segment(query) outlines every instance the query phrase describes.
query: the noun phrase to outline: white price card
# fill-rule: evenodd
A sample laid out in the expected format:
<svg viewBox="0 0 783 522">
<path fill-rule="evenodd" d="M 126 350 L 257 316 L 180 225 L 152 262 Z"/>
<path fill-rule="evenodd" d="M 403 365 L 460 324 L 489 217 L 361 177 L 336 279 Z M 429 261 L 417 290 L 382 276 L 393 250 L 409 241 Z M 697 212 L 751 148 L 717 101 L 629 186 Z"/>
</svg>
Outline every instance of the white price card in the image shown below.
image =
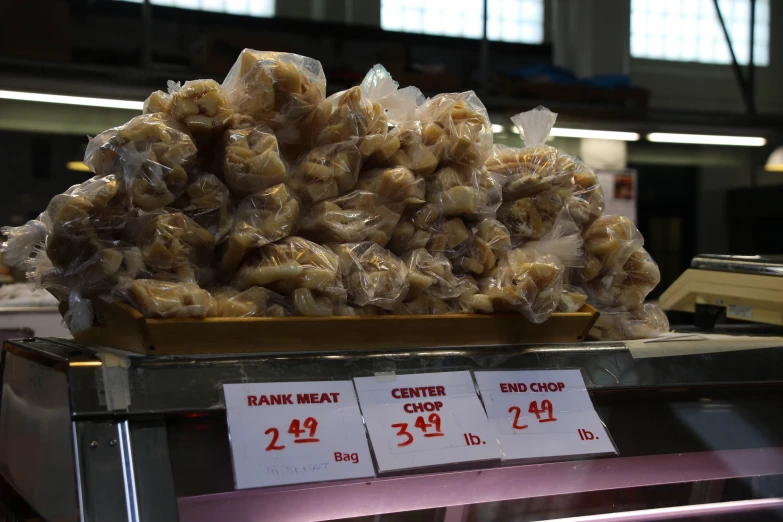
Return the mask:
<svg viewBox="0 0 783 522">
<path fill-rule="evenodd" d="M 236 485 L 238 489 L 342 479 L 373 477 L 374 471 L 364 428 L 352 381 L 324 381 L 320 382 L 301 382 L 224 384 L 224 390 Z"/>
<path fill-rule="evenodd" d="M 542 370 L 538 371 L 486 371 L 474 373 L 491 426 L 504 454 L 503 460 L 591 454 L 617 453 L 614 445 L 603 424 L 595 411 L 579 370 Z"/>
<path fill-rule="evenodd" d="M 466 371 L 455 372 L 396 375 L 388 377 L 363 377 L 354 379 L 379 471 L 383 472 L 456 463 L 498 459 L 501 455 L 476 392 L 470 373 Z"/>
</svg>

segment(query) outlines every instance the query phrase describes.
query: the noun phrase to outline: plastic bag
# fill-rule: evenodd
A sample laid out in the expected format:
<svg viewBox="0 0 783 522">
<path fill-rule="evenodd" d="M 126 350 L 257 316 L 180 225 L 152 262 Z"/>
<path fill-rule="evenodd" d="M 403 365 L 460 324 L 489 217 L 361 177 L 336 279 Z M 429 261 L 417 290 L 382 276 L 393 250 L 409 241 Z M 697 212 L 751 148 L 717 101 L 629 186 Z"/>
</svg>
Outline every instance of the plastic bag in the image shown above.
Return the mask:
<svg viewBox="0 0 783 522">
<path fill-rule="evenodd" d="M 332 242 L 356 242 L 371 241 L 384 247 L 389 241 L 400 218 L 404 204 L 391 202 L 374 193 L 357 190 L 343 196 L 318 203 L 308 210 L 302 220 L 301 235 L 319 243 Z"/>
<path fill-rule="evenodd" d="M 389 165 L 404 167 L 412 171 L 417 175 L 427 177 L 436 171 L 442 159 L 447 143 L 445 132 L 442 127 L 433 123 L 425 127 L 418 121 L 400 122 L 388 135 L 388 140 L 395 140 L 399 143 L 398 148 L 386 159 L 377 155 L 372 156 L 369 161 L 373 164 L 384 164 L 385 160 Z"/>
<path fill-rule="evenodd" d="M 361 154 L 353 141 L 348 141 L 332 145 L 315 148 L 302 158 L 293 172 L 289 185 L 294 189 L 301 200 L 307 204 L 315 203 L 344 194 L 352 190 L 356 183 L 361 165 Z"/>
<path fill-rule="evenodd" d="M 233 286 L 244 289 L 254 286 L 265 286 L 281 294 L 289 295 L 299 287 L 315 291 L 320 294 L 338 298 L 346 296 L 339 271 L 339 258 L 328 249 L 299 237 L 288 237 L 276 243 L 264 246 L 255 254 L 251 256 L 237 272 Z"/>
<path fill-rule="evenodd" d="M 139 216 L 129 225 L 129 237 L 140 249 L 144 266 L 155 278 L 186 283 L 208 283 L 210 278 L 209 264 L 214 244 L 214 237 L 204 228 L 181 212 L 168 209 L 164 209 Z"/>
<path fill-rule="evenodd" d="M 554 255 L 542 253 L 531 248 L 509 250 L 501 257 L 496 268 L 489 275 L 479 281 L 481 292 L 489 296 L 492 300 L 494 310 L 515 311 L 521 313 L 530 321 L 537 324 L 546 321 L 557 308 L 562 295 L 564 266 Z"/>
<path fill-rule="evenodd" d="M 472 239 L 472 235 L 470 230 L 461 218 L 453 218 L 439 221 L 435 227 L 433 227 L 430 239 L 427 243 L 426 248 L 429 252 L 436 253 L 441 253 L 450 259 L 455 259 L 462 255 L 470 246 Z"/>
<path fill-rule="evenodd" d="M 585 251 L 599 261 L 602 267 L 602 273 L 622 265 L 628 257 L 629 253 L 643 246 L 645 240 L 634 223 L 628 217 L 617 215 L 604 215 L 596 220 L 584 233 Z"/>
<path fill-rule="evenodd" d="M 220 287 L 211 290 L 211 294 L 215 300 L 216 306 L 211 312 L 217 317 L 258 317 L 271 315 L 280 316 L 291 315 L 291 306 L 283 297 L 263 287 L 255 286 L 242 291 L 229 287 Z"/>
<path fill-rule="evenodd" d="M 403 167 L 392 167 L 368 170 L 360 173 L 356 186 L 357 190 L 375 193 L 388 200 L 409 205 L 421 204 L 425 202 L 426 188 L 425 180 L 414 175 L 412 171 Z"/>
<path fill-rule="evenodd" d="M 599 317 L 590 332 L 590 337 L 600 340 L 625 340 L 654 338 L 668 332 L 670 328 L 668 318 L 658 305 L 653 303 L 646 303 L 630 311 L 621 311 L 601 310 Z"/>
<path fill-rule="evenodd" d="M 557 187 L 526 197 L 511 201 L 504 201 L 500 206 L 497 213 L 497 217 L 510 231 L 515 244 L 523 244 L 528 241 L 540 239 L 552 229 L 558 217 L 566 206 L 571 196 L 571 190 L 567 188 Z"/>
<path fill-rule="evenodd" d="M 576 224 L 583 230 L 585 229 L 601 216 L 605 208 L 605 204 L 601 186 L 594 172 L 580 161 L 576 159 L 574 161 L 574 172 L 573 176 L 574 184 L 574 193 L 566 205 L 569 214 Z"/>
<path fill-rule="evenodd" d="M 402 255 L 412 250 L 426 247 L 433 234 L 437 230 L 442 218 L 440 208 L 430 203 L 419 206 L 407 208 L 393 231 L 391 240 L 387 246 L 395 255 Z"/>
<path fill-rule="evenodd" d="M 458 167 L 445 167 L 434 173 L 427 183 L 427 201 L 438 206 L 443 216 L 462 216 L 475 219 L 494 218 L 497 210 L 501 203 L 501 186 L 489 172 L 483 169 L 478 169 L 456 166 Z"/>
<path fill-rule="evenodd" d="M 223 239 L 228 233 L 232 226 L 233 210 L 229 190 L 214 174 L 203 173 L 193 177 L 181 196 L 173 203 L 173 207 L 181 210 L 184 214 L 209 231 L 217 243 Z"/>
<path fill-rule="evenodd" d="M 264 191 L 248 196 L 239 203 L 234 219 L 226 249 L 221 258 L 220 263 L 221 271 L 226 274 L 239 266 L 246 256 L 250 249 L 260 247 L 297 233 L 299 226 L 299 220 L 301 209 L 301 203 L 291 189 L 282 183 Z"/>
<path fill-rule="evenodd" d="M 447 258 L 441 254 L 433 254 L 423 249 L 417 249 L 405 255 L 402 260 L 407 267 L 407 274 L 409 289 L 405 300 L 409 301 L 425 293 L 435 298 L 445 300 L 457 298 L 466 293 L 476 290 L 476 285 L 468 278 L 455 275 L 451 264 Z"/>
<path fill-rule="evenodd" d="M 463 310 L 458 301 L 454 299 L 446 300 L 435 297 L 428 293 L 423 293 L 407 301 L 399 304 L 392 312 L 395 315 L 442 315 L 463 313 Z"/>
<path fill-rule="evenodd" d="M 154 210 L 171 204 L 182 191 L 188 182 L 188 174 L 195 168 L 197 161 L 197 150 L 190 135 L 184 127 L 170 116 L 160 113 L 136 116 L 123 126 L 112 128 L 91 139 L 87 146 L 84 161 L 92 171 L 101 176 L 114 174 L 120 175 L 133 206 L 146 211 Z"/>
<path fill-rule="evenodd" d="M 561 298 L 556 311 L 570 313 L 577 312 L 586 304 L 588 297 L 585 291 L 578 287 L 564 283 Z"/>
<path fill-rule="evenodd" d="M 387 250 L 372 242 L 361 243 L 330 244 L 326 246 L 339 256 L 342 277 L 348 294 L 348 302 L 355 305 L 362 306 L 370 305 L 387 310 L 393 310 L 403 299 L 407 294 L 409 285 L 406 265 L 398 258 Z"/>
<path fill-rule="evenodd" d="M 418 110 L 418 118 L 422 123 L 422 134 L 426 143 L 443 142 L 445 146 L 443 151 L 442 166 L 455 164 L 480 167 L 491 152 L 493 135 L 490 121 L 485 107 L 472 90 L 464 93 L 440 94 L 426 101 Z"/>
<path fill-rule="evenodd" d="M 379 104 L 386 110 L 389 122 L 393 123 L 414 120 L 418 107 L 424 103 L 425 97 L 418 88 L 410 87 L 399 89 L 399 85 L 382 65 L 377 64 L 367 73 L 360 86 L 361 91 L 370 102 Z"/>
<path fill-rule="evenodd" d="M 455 267 L 459 268 L 462 272 L 479 276 L 486 274 L 497 265 L 498 257 L 511 248 L 511 239 L 509 231 L 499 221 L 492 219 L 483 219 L 472 230 L 472 240 L 466 252 L 454 262 Z"/>
<path fill-rule="evenodd" d="M 601 275 L 591 280 L 586 287 L 591 300 L 601 307 L 609 307 L 624 310 L 634 309 L 641 305 L 646 297 L 660 281 L 660 272 L 657 265 L 646 250 L 641 247 L 626 252 L 627 256 L 621 264 L 613 265 L 607 269 L 605 264 Z"/>
<path fill-rule="evenodd" d="M 328 145 L 346 141 L 352 138 L 360 138 L 359 147 L 364 157 L 369 157 L 383 144 L 385 135 L 388 129 L 388 123 L 384 108 L 378 103 L 374 103 L 364 96 L 361 87 L 354 87 L 344 91 L 336 93 L 323 102 L 314 113 L 317 117 L 310 123 L 315 129 L 311 128 L 308 132 L 314 134 L 313 145 L 318 146 Z"/>
<path fill-rule="evenodd" d="M 182 86 L 171 81 L 169 83 L 170 101 L 170 114 L 178 121 L 185 125 L 196 140 L 208 144 L 212 137 L 220 135 L 226 128 L 233 114 L 233 110 L 220 84 L 211 79 L 186 81 Z M 165 107 L 165 103 L 161 103 L 161 107 Z"/>
<path fill-rule="evenodd" d="M 240 198 L 261 191 L 278 184 L 288 181 L 289 177 L 288 168 L 281 157 L 277 139 L 272 131 L 264 125 L 256 125 L 230 129 L 224 133 L 221 161 L 221 168 L 226 184 L 234 196 Z"/>
<path fill-rule="evenodd" d="M 311 58 L 289 53 L 255 51 L 250 49 L 245 49 L 241 53 L 227 75 L 222 85 L 226 96 L 236 112 L 248 115 L 260 122 L 265 122 L 275 129 L 289 125 L 305 117 L 325 96 L 326 80 L 320 62 Z"/>
<path fill-rule="evenodd" d="M 132 282 L 129 289 L 129 295 L 131 302 L 145 317 L 182 318 L 202 318 L 215 315 L 216 303 L 211 294 L 194 283 L 183 283 L 145 279 L 139 279 Z"/>
</svg>

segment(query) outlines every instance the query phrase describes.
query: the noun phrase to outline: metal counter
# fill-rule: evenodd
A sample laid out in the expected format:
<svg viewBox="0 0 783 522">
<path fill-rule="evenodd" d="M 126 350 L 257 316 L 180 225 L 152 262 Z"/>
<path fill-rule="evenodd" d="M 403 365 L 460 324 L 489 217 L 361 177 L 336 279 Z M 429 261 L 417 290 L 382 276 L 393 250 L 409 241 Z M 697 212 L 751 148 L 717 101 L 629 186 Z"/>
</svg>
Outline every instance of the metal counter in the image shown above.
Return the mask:
<svg viewBox="0 0 783 522">
<path fill-rule="evenodd" d="M 0 400 L 0 472 L 7 497 L 17 495 L 46 521 L 259 521 L 264 520 L 315 521 L 434 508 L 450 508 L 446 518 L 456 520 L 466 505 L 680 484 L 709 484 L 732 480 L 747 483 L 750 499 L 762 499 L 776 491 L 779 483 L 766 481 L 783 475 L 783 347 L 636 359 L 623 343 L 586 343 L 571 345 L 531 345 L 360 352 L 148 357 L 61 340 L 37 338 L 5 343 L 2 358 L 2 396 Z M 618 457 L 441 469 L 363 480 L 234 491 L 222 387 L 223 383 L 347 379 L 383 371 L 403 372 L 498 369 L 581 369 L 595 406 L 619 449 Z M 727 499 L 710 492 L 699 503 Z M 754 506 L 781 508 L 768 502 Z"/>
</svg>

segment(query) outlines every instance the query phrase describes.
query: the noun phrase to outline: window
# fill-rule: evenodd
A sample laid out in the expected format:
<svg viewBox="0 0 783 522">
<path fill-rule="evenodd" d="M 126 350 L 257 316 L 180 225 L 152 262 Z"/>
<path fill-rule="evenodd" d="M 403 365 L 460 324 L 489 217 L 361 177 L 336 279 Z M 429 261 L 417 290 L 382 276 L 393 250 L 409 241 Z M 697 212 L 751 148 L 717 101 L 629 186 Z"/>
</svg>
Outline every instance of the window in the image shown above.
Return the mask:
<svg viewBox="0 0 783 522">
<path fill-rule="evenodd" d="M 643 58 L 676 61 L 727 64 L 731 63 L 731 55 L 718 19 L 713 0 L 632 0 L 631 11 L 631 55 L 636 58 Z M 728 30 L 737 61 L 744 66 L 749 62 L 750 28 L 750 0 L 719 0 L 722 15 Z M 754 59 L 755 65 L 764 66 L 769 65 L 769 20 L 770 0 L 756 0 Z"/>
<path fill-rule="evenodd" d="M 483 37 L 483 0 L 381 0 L 381 27 L 386 30 L 468 38 L 479 39 Z M 488 0 L 488 39 L 495 41 L 530 43 L 543 43 L 544 13 L 543 0 Z"/>
<path fill-rule="evenodd" d="M 248 16 L 267 17 L 273 17 L 275 13 L 275 0 L 150 0 L 150 5 L 173 7 L 185 9 L 209 11 Z M 139 3 L 143 3 L 143 0 L 117 0 L 126 2 Z"/>
</svg>

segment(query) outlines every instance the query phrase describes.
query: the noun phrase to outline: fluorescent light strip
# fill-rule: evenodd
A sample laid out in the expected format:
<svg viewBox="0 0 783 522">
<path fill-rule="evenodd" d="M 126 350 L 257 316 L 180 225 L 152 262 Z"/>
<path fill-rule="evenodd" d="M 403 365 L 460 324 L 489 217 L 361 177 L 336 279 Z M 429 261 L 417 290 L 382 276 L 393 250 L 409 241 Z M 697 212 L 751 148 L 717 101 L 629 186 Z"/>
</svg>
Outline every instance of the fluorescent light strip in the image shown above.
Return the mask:
<svg viewBox="0 0 783 522">
<path fill-rule="evenodd" d="M 60 104 L 97 107 L 125 109 L 140 111 L 143 109 L 143 102 L 124 100 L 97 98 L 81 97 L 60 95 L 10 91 L 0 90 L 0 99 L 14 100 Z"/>
<path fill-rule="evenodd" d="M 492 127 L 493 133 L 503 133 L 505 130 L 504 126 L 497 124 L 492 124 Z"/>
<path fill-rule="evenodd" d="M 638 141 L 640 137 L 639 133 L 629 132 L 605 131 L 598 130 L 576 129 L 553 127 L 550 132 L 550 136 L 558 137 L 581 138 L 586 138 L 610 140 L 629 141 Z"/>
<path fill-rule="evenodd" d="M 714 135 L 681 134 L 668 133 L 651 133 L 647 135 L 647 139 L 652 142 L 690 144 L 718 145 L 737 146 L 764 146 L 766 143 L 766 139 L 762 137 L 732 136 Z"/>
</svg>

